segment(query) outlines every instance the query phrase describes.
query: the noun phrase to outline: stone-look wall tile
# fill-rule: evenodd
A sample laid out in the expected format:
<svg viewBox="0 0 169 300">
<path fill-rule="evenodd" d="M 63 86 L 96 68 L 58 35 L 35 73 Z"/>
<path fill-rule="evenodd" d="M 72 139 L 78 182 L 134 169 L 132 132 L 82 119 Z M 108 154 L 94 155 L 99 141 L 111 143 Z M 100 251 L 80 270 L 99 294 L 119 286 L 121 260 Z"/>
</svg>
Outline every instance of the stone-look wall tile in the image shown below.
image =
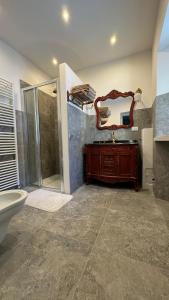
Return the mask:
<svg viewBox="0 0 169 300">
<path fill-rule="evenodd" d="M 53 97 L 41 91 L 39 91 L 39 115 L 40 133 L 41 137 L 40 142 L 41 157 L 42 173 L 42 177 L 43 179 L 59 173 L 59 145 L 57 137 L 58 133 L 57 109 L 57 107 L 56 98 Z"/>
<path fill-rule="evenodd" d="M 15 155 L 1 155 L 0 158 L 0 163 L 2 161 L 6 161 L 10 160 L 15 159 Z M 0 132 L 13 132 L 13 128 L 12 127 L 0 126 Z"/>
<path fill-rule="evenodd" d="M 155 196 L 162 199 L 167 200 L 169 201 L 169 142 L 156 142 L 154 146 L 154 173 L 155 177 L 154 192 Z"/>
<path fill-rule="evenodd" d="M 12 127 L 0 126 L 0 131 L 3 132 L 13 132 L 13 128 Z"/>
<path fill-rule="evenodd" d="M 69 156 L 70 178 L 70 185 L 71 193 L 83 184 L 83 149 L 84 145 L 86 142 L 86 121 L 87 115 L 74 106 L 70 104 L 68 104 L 68 123 L 69 145 Z"/>
<path fill-rule="evenodd" d="M 16 116 L 16 121 L 17 139 L 18 156 L 19 172 L 20 185 L 24 187 L 25 186 L 28 184 L 28 180 L 26 172 L 27 159 L 26 150 L 26 146 L 27 142 L 26 141 L 26 117 L 24 112 L 16 110 L 15 112 Z"/>
<path fill-rule="evenodd" d="M 134 113 L 134 126 L 137 126 L 138 128 L 138 139 L 141 140 L 141 132 L 143 128 L 151 128 L 152 126 L 152 108 L 146 108 L 144 109 L 135 110 Z M 134 132 L 133 133 L 134 135 Z"/>
<path fill-rule="evenodd" d="M 133 131 L 130 129 L 122 129 L 114 130 L 115 135 L 116 139 L 135 139 L 141 142 L 141 130 L 144 128 L 148 128 L 152 127 L 152 108 L 146 108 L 144 109 L 135 110 L 134 113 L 134 126 L 138 126 L 138 131 Z M 96 127 L 96 116 L 92 115 L 90 117 L 90 114 L 87 118 L 87 125 L 86 140 L 90 142 L 92 142 L 95 140 L 103 140 L 112 139 L 112 132 L 113 130 L 98 130 Z"/>
<path fill-rule="evenodd" d="M 22 145 L 18 145 L 18 155 L 19 171 L 20 185 L 23 187 L 27 185 L 26 170 L 26 165 L 25 152 L 26 150 L 24 146 Z"/>
<path fill-rule="evenodd" d="M 0 157 L 0 162 L 4 161 L 13 160 L 15 159 L 15 155 L 3 155 L 1 156 Z"/>
<path fill-rule="evenodd" d="M 155 196 L 162 199 L 169 201 L 169 142 L 154 142 L 153 153 L 153 162 L 155 182 L 153 187 Z M 164 95 L 163 95 L 156 97 L 156 98 L 153 105 L 153 122 L 154 136 L 167 135 L 169 135 L 169 122 L 167 122 L 169 119 L 169 93 Z"/>
<path fill-rule="evenodd" d="M 169 135 L 169 122 L 165 122 L 169 120 L 169 93 L 166 94 L 157 96 L 155 102 L 155 129 L 155 136 L 165 135 Z"/>
</svg>

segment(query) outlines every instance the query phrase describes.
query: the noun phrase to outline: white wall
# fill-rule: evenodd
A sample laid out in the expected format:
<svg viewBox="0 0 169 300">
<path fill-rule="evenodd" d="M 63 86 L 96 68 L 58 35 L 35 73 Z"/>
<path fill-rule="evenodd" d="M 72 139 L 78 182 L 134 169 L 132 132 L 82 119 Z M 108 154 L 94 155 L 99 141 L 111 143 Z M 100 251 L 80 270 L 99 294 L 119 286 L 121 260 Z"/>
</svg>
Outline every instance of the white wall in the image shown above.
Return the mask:
<svg viewBox="0 0 169 300">
<path fill-rule="evenodd" d="M 167 8 L 169 1 L 167 0 L 160 0 L 159 3 L 159 9 L 157 18 L 155 31 L 153 44 L 152 55 L 152 93 L 153 101 L 154 101 L 157 94 L 157 57 L 158 51 L 160 44 L 160 38 L 163 26 L 165 16 L 167 9 Z"/>
<path fill-rule="evenodd" d="M 97 93 L 97 96 L 101 96 L 105 95 L 113 89 L 116 89 L 123 92 L 130 91 L 130 90 L 135 92 L 139 86 L 143 91 L 143 100 L 146 107 L 151 107 L 152 103 L 152 60 L 151 51 L 145 51 L 119 60 L 99 65 L 82 70 L 77 72 L 78 76 L 82 79 L 84 83 L 90 83 Z M 141 108 L 144 106 L 138 107 L 136 108 Z"/>
<path fill-rule="evenodd" d="M 28 60 L 17 52 L 12 48 L 7 45 L 7 44 L 0 40 L 0 77 L 4 78 L 4 79 L 8 80 L 14 84 L 15 98 L 15 105 L 16 109 L 21 110 L 21 106 L 20 85 L 20 80 L 22 80 L 32 85 L 35 84 L 42 82 L 49 79 L 49 77 L 35 66 Z"/>
<path fill-rule="evenodd" d="M 163 14 L 163 18 L 161 24 L 160 36 L 158 40 L 158 44 L 156 46 L 156 50 L 158 51 L 156 57 L 156 74 L 157 72 L 156 79 L 156 95 L 159 95 L 164 94 L 169 92 L 169 50 L 168 52 L 169 44 L 169 5 L 165 7 L 165 10 Z M 165 3 L 168 4 L 168 1 Z"/>
<path fill-rule="evenodd" d="M 159 95 L 166 94 L 164 93 L 169 93 L 169 52 L 158 52 L 157 61 L 157 90 L 156 94 Z"/>
<path fill-rule="evenodd" d="M 168 47 L 169 49 L 169 3 L 166 9 L 165 16 L 162 29 L 160 37 L 160 41 L 159 50 L 161 51 L 165 51 Z"/>
<path fill-rule="evenodd" d="M 67 91 L 69 91 L 70 92 L 72 87 L 79 84 L 82 84 L 82 82 L 69 66 L 65 63 L 64 63 L 59 66 L 60 90 L 60 94 L 61 110 L 61 115 L 62 125 L 61 123 L 62 129 L 62 143 L 63 163 L 63 167 L 64 185 L 64 189 L 65 193 L 70 193 L 70 180 L 69 175 L 70 177 L 69 166 L 69 147 L 68 126 L 68 120 L 67 99 Z"/>
</svg>

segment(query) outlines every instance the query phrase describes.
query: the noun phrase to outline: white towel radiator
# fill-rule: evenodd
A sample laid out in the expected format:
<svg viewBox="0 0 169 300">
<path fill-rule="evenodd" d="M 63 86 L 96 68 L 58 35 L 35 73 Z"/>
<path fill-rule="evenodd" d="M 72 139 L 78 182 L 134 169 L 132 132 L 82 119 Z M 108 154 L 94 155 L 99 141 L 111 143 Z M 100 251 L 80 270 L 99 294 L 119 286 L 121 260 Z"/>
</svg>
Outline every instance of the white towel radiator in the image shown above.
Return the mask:
<svg viewBox="0 0 169 300">
<path fill-rule="evenodd" d="M 17 150 L 16 129 L 16 125 L 14 105 L 14 98 L 13 87 L 12 83 L 0 78 L 0 191 L 14 187 L 18 186 L 19 184 L 18 160 L 17 155 Z"/>
</svg>

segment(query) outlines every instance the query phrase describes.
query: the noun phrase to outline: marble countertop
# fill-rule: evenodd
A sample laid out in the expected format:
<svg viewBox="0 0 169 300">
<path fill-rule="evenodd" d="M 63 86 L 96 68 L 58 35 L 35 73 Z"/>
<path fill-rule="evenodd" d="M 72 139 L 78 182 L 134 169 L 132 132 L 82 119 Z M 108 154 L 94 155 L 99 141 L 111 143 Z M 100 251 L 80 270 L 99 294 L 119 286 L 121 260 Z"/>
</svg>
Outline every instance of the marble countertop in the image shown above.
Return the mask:
<svg viewBox="0 0 169 300">
<path fill-rule="evenodd" d="M 125 142 L 121 141 L 121 142 L 119 141 L 114 143 L 111 141 L 96 141 L 92 143 L 88 144 L 89 145 L 100 145 L 98 146 L 102 145 L 100 146 L 105 145 L 103 146 L 108 145 L 127 145 L 138 144 L 138 141 L 134 140 L 130 140 Z"/>
</svg>

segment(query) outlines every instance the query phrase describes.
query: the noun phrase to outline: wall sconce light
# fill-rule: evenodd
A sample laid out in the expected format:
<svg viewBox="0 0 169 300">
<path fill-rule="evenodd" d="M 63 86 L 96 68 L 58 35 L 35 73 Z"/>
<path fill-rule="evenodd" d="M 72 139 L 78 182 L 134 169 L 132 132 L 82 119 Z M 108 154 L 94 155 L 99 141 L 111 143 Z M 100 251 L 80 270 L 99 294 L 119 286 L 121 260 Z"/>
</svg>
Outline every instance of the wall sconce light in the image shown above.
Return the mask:
<svg viewBox="0 0 169 300">
<path fill-rule="evenodd" d="M 134 96 L 135 103 L 136 102 L 142 102 L 142 90 L 139 88 L 138 88 L 135 93 Z"/>
</svg>

